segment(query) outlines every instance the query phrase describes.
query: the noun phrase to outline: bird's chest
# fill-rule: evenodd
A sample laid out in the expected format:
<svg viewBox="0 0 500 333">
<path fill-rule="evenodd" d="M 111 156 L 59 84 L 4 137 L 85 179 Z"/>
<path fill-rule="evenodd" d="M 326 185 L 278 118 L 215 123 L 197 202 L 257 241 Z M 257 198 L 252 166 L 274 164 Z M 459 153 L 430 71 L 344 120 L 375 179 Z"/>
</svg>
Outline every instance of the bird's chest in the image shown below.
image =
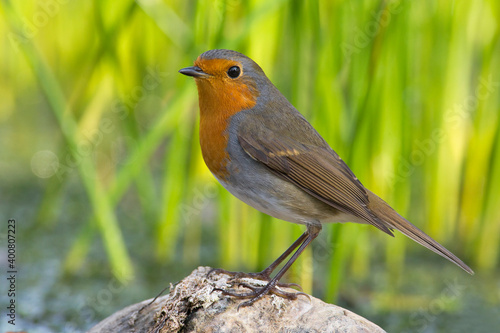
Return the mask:
<svg viewBox="0 0 500 333">
<path fill-rule="evenodd" d="M 227 129 L 228 127 L 228 119 L 220 117 L 213 119 L 202 118 L 200 122 L 200 144 L 203 158 L 210 171 L 219 179 L 223 180 L 229 178 L 228 169 L 228 165 L 230 162 L 230 157 L 227 150 L 229 137 Z"/>
</svg>

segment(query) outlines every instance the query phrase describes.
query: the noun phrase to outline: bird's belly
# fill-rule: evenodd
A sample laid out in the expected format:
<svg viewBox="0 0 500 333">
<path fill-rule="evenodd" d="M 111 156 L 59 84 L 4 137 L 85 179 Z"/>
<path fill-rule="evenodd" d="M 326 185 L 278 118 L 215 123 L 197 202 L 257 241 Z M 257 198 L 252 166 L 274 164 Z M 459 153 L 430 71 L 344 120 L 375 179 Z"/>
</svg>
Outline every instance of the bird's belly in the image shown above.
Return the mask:
<svg viewBox="0 0 500 333">
<path fill-rule="evenodd" d="M 241 185 L 235 186 L 231 183 L 219 180 L 223 187 L 240 200 L 260 211 L 276 218 L 296 223 L 307 224 L 309 220 L 313 220 L 307 216 L 300 216 L 304 214 L 297 214 L 294 209 L 290 207 L 290 203 L 280 195 L 275 195 L 276 189 L 275 187 L 271 193 L 261 193 L 255 194 L 256 188 L 260 188 L 254 182 L 251 187 L 242 187 Z"/>
<path fill-rule="evenodd" d="M 248 167 L 247 163 L 237 164 L 232 163 L 231 170 L 235 170 L 229 179 L 221 179 L 216 177 L 223 187 L 239 199 L 258 210 L 273 217 L 295 223 L 304 224 L 331 222 L 342 222 L 353 221 L 352 216 L 343 213 L 315 198 L 293 184 L 280 177 L 273 173 L 266 167 L 257 163 L 252 160 L 255 165 Z"/>
</svg>

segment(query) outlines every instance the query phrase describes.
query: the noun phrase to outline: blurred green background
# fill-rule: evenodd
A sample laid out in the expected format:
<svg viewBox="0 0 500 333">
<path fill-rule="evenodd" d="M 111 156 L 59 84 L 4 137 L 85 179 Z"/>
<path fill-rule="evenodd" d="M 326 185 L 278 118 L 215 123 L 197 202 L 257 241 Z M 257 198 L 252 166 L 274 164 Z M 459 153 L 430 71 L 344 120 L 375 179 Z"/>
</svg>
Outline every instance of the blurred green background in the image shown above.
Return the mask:
<svg viewBox="0 0 500 333">
<path fill-rule="evenodd" d="M 372 227 L 352 224 L 329 225 L 292 267 L 285 280 L 300 283 L 306 292 L 359 313 L 391 332 L 487 332 L 500 323 L 500 3 L 494 0 L 464 1 L 308 1 L 264 0 L 180 1 L 176 0 L 100 1 L 75 1 L 63 0 L 0 1 L 0 167 L 2 226 L 1 235 L 2 275 L 6 270 L 6 222 L 9 217 L 17 220 L 18 324 L 15 328 L 38 332 L 78 332 L 86 329 L 122 307 L 154 296 L 163 288 L 177 281 L 201 264 L 233 270 L 257 271 L 267 266 L 303 232 L 303 227 L 272 219 L 239 202 L 217 184 L 202 161 L 198 140 L 198 101 L 194 81 L 177 73 L 180 68 L 190 66 L 200 53 L 213 48 L 232 48 L 255 59 L 285 96 L 305 115 L 364 183 L 406 217 L 460 257 L 477 272 L 473 277 L 398 233 L 393 240 Z M 2 311 L 0 329 L 9 329 Z M 7 299 L 3 290 L 1 307 Z"/>
</svg>

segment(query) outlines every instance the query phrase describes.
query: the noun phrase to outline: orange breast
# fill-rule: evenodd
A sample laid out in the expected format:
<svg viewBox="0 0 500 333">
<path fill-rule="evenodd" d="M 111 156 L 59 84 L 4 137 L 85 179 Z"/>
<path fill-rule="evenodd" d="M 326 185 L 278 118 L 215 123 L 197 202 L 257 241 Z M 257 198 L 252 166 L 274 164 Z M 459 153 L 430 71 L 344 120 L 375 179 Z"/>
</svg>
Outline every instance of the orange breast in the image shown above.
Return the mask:
<svg viewBox="0 0 500 333">
<path fill-rule="evenodd" d="M 214 175 L 219 179 L 223 180 L 227 179 L 227 164 L 230 160 L 227 152 L 228 134 L 226 130 L 228 124 L 227 120 L 219 119 L 215 120 L 211 119 L 205 119 L 200 121 L 200 143 L 203 157 L 207 166 Z"/>
<path fill-rule="evenodd" d="M 203 157 L 206 164 L 213 174 L 221 180 L 227 179 L 228 175 L 228 170 L 227 166 L 231 159 L 227 152 L 227 147 L 229 138 L 228 129 L 230 117 L 240 111 L 253 108 L 256 103 L 258 95 L 257 89 L 249 83 L 242 79 L 232 79 L 221 76 L 215 76 L 208 78 L 196 79 L 199 94 L 200 114 L 200 141 Z M 228 60 L 213 59 L 215 60 L 204 60 L 202 69 L 208 72 L 207 67 L 207 62 L 219 62 L 213 65 L 224 67 L 228 66 L 220 63 Z"/>
</svg>

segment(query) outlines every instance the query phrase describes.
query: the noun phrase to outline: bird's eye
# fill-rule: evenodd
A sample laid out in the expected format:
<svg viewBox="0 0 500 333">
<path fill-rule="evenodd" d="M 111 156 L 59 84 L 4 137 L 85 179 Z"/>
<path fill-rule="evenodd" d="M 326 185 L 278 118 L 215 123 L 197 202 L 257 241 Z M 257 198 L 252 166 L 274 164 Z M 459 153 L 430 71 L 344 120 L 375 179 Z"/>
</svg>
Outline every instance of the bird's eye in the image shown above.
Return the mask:
<svg viewBox="0 0 500 333">
<path fill-rule="evenodd" d="M 240 74 L 241 73 L 241 69 L 237 66 L 233 66 L 229 68 L 227 72 L 228 76 L 232 78 L 237 78 Z"/>
</svg>

